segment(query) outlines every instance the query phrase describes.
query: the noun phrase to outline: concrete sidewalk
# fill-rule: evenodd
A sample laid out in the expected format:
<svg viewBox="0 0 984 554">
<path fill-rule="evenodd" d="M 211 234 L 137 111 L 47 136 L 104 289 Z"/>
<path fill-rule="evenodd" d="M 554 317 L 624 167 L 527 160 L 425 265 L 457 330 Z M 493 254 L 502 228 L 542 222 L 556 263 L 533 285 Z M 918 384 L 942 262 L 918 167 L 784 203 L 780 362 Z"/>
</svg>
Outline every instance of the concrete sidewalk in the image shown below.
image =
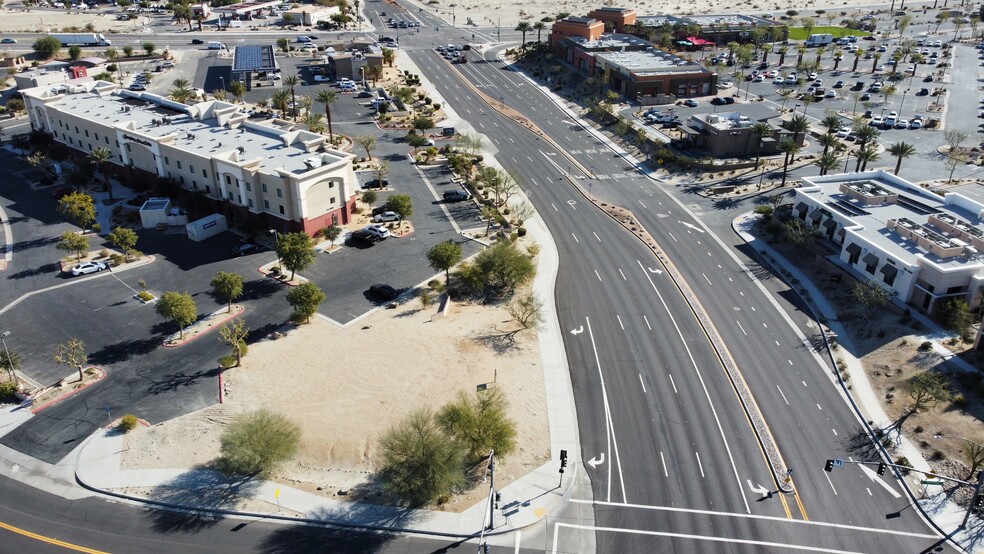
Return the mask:
<svg viewBox="0 0 984 554">
<path fill-rule="evenodd" d="M 843 360 L 851 377 L 852 388 L 848 391 L 838 379 L 834 381 L 847 401 L 856 409 L 863 422 L 871 421 L 871 428 L 887 428 L 893 421 L 886 413 L 871 386 L 860 360 L 852 354 L 857 351 L 847 330 L 841 325 L 838 314 L 826 297 L 800 269 L 783 257 L 764 241 L 751 234 L 751 228 L 759 216 L 747 212 L 733 220 L 733 229 L 750 247 L 764 257 L 767 264 L 773 265 L 775 270 L 785 269 L 797 283 L 795 287 L 790 286 L 790 291 L 800 296 L 813 312 L 814 320 L 826 321 L 820 325 L 826 335 L 834 332 L 841 347 L 836 350 L 836 357 Z M 931 473 L 930 464 L 924 459 L 916 446 L 903 435 L 898 435 L 896 453 L 907 458 L 912 466 L 923 473 L 913 472 L 904 479 L 905 488 L 921 509 L 921 513 L 943 534 L 952 534 L 953 542 L 970 552 L 978 552 L 984 545 L 984 536 L 974 535 L 957 529 L 966 512 L 964 508 L 949 500 L 944 492 L 931 492 L 920 482 L 925 473 Z M 931 342 L 935 351 L 950 353 L 939 342 L 950 336 L 941 331 L 924 337 Z M 939 328 L 932 320 L 919 316 L 920 322 L 930 329 Z M 963 369 L 972 369 L 962 360 L 952 358 Z M 799 289 L 806 289 L 807 295 L 799 294 Z M 783 278 L 779 271 L 775 271 L 776 276 Z"/>
</svg>

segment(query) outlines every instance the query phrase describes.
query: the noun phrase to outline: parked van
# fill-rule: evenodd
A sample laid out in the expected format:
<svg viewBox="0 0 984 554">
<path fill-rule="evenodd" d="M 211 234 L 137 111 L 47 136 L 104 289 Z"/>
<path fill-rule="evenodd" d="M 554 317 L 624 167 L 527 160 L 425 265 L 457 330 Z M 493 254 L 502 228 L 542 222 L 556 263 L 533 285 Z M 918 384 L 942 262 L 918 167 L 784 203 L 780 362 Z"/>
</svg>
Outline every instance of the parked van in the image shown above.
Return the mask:
<svg viewBox="0 0 984 554">
<path fill-rule="evenodd" d="M 226 45 L 220 42 L 212 41 L 211 40 L 208 44 L 208 49 L 211 50 L 227 50 L 227 49 Z"/>
</svg>

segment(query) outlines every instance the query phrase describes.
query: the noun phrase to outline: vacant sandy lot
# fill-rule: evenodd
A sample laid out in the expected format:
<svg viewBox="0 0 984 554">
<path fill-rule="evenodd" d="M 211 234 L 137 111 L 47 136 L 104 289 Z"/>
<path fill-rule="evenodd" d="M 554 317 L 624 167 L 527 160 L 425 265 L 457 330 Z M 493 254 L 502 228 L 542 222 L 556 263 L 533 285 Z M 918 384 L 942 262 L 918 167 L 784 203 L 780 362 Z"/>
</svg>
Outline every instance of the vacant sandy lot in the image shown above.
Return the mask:
<svg viewBox="0 0 984 554">
<path fill-rule="evenodd" d="M 540 465 L 549 458 L 549 439 L 541 359 L 534 332 L 519 333 L 515 345 L 503 351 L 494 349 L 489 341 L 515 326 L 503 308 L 467 304 L 453 305 L 446 319 L 432 319 L 437 305 L 421 310 L 418 300 L 394 309 L 380 309 L 346 330 L 317 319 L 277 340 L 265 340 L 251 347 L 242 367 L 226 371 L 226 403 L 136 432 L 127 438 L 128 448 L 123 458 L 123 468 L 179 468 L 205 464 L 219 455 L 219 439 L 225 425 L 239 412 L 263 407 L 284 414 L 303 427 L 302 445 L 296 460 L 277 473 L 275 479 L 294 487 L 331 496 L 365 482 L 373 470 L 378 438 L 391 426 L 411 412 L 423 408 L 437 409 L 461 391 L 473 393 L 477 385 L 494 382 L 508 397 L 510 417 L 518 423 L 518 451 L 503 460 L 496 477 L 508 482 Z M 473 494 L 457 498 L 448 509 L 465 509 L 486 494 L 480 487 Z"/>
<path fill-rule="evenodd" d="M 144 18 L 128 21 L 120 21 L 115 19 L 115 15 L 78 12 L 74 11 L 70 14 L 64 11 L 59 12 L 34 10 L 30 12 L 15 10 L 1 9 L 0 14 L 0 32 L 14 32 L 37 33 L 59 32 L 64 28 L 72 26 L 82 29 L 89 23 L 93 24 L 96 32 L 135 32 L 141 28 Z M 19 49 L 29 48 L 31 44 L 18 44 Z"/>
</svg>

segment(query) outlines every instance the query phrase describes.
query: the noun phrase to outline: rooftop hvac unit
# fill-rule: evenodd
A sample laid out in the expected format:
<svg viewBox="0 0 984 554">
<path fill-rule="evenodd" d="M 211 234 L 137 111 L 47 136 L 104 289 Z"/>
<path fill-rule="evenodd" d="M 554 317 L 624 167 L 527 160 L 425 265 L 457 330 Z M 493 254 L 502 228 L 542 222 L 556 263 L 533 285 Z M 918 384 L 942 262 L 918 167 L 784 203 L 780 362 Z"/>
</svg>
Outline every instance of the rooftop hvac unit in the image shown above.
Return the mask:
<svg viewBox="0 0 984 554">
<path fill-rule="evenodd" d="M 304 160 L 304 164 L 309 169 L 313 169 L 322 166 L 322 160 L 317 157 L 312 157 Z"/>
</svg>

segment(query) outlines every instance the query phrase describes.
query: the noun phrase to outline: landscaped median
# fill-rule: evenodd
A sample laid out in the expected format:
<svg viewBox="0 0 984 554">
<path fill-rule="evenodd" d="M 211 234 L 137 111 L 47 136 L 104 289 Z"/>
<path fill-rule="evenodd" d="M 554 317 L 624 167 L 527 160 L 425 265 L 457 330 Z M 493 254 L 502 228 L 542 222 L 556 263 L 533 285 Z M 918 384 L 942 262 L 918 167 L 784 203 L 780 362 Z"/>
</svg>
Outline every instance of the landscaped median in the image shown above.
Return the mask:
<svg viewBox="0 0 984 554">
<path fill-rule="evenodd" d="M 223 324 L 243 313 L 245 309 L 242 305 L 235 304 L 229 307 L 219 310 L 200 319 L 187 327 L 165 339 L 162 344 L 166 347 L 178 347 L 196 339 L 201 336 L 219 328 Z"/>
<path fill-rule="evenodd" d="M 31 402 L 31 412 L 36 413 L 69 397 L 102 380 L 106 376 L 106 372 L 99 366 L 90 366 L 82 371 L 82 382 L 74 375 L 60 380 L 55 384 L 38 390 L 34 395 L 29 398 Z"/>
</svg>

